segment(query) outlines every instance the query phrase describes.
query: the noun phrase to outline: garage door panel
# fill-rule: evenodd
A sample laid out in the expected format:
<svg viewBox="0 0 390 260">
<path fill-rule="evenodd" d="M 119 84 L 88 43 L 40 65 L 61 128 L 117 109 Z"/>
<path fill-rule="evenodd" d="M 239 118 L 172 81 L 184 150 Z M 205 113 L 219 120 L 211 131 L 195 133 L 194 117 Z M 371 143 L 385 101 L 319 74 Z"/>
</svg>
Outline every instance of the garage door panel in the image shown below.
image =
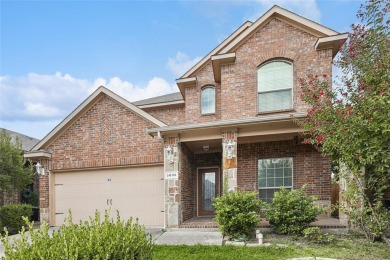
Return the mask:
<svg viewBox="0 0 390 260">
<path fill-rule="evenodd" d="M 55 173 L 55 209 L 56 213 L 65 213 L 56 215 L 55 224 L 61 225 L 65 216 L 66 216 L 69 208 L 72 209 L 73 222 L 77 223 L 81 220 L 88 220 L 89 216 L 94 215 L 96 209 L 103 213 L 105 209 L 111 208 L 110 214 L 112 218 L 116 218 L 116 210 L 119 210 L 121 218 L 125 220 L 131 217 L 135 218 L 139 218 L 140 223 L 149 226 L 163 226 L 164 214 L 162 211 L 164 208 L 164 199 L 163 168 L 159 166 L 145 167 L 122 169 L 111 169 L 96 171 L 83 171 L 68 173 Z"/>
</svg>

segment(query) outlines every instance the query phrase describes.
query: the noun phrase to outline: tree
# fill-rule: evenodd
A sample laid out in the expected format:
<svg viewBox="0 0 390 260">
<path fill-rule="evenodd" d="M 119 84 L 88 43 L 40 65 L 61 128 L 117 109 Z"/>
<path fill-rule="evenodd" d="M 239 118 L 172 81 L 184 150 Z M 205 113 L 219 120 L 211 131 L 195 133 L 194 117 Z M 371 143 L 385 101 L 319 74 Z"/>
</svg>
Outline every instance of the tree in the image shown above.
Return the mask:
<svg viewBox="0 0 390 260">
<path fill-rule="evenodd" d="M 298 122 L 302 125 L 308 138 L 304 142 L 313 144 L 324 154 L 343 164 L 354 177 L 349 179 L 348 188 L 344 198 L 349 204 L 349 208 L 344 208 L 349 215 L 352 222 L 360 228 L 367 237 L 374 240 L 381 238 L 390 244 L 389 240 L 385 236 L 390 229 L 390 212 L 383 207 L 384 191 L 389 188 L 390 174 L 390 43 L 389 17 L 390 0 L 371 0 L 362 5 L 357 15 L 362 23 L 352 25 L 348 39 L 341 49 L 339 58 L 335 63 L 342 73 L 340 86 L 332 87 L 328 75 L 309 75 L 307 79 L 300 79 L 303 99 L 311 106 L 306 119 Z"/>
<path fill-rule="evenodd" d="M 0 134 L 0 192 L 6 191 L 8 195 L 16 191 L 20 191 L 32 182 L 32 167 L 29 163 L 26 167 L 24 160 L 20 142 L 17 139 L 14 145 L 10 136 L 3 130 Z"/>
</svg>

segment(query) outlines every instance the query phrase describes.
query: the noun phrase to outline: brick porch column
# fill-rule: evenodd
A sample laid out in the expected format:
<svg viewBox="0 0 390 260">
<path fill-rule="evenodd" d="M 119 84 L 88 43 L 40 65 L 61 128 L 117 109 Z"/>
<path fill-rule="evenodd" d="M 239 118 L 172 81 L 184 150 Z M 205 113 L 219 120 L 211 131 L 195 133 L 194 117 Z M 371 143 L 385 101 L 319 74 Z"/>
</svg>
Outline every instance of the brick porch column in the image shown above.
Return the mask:
<svg viewBox="0 0 390 260">
<path fill-rule="evenodd" d="M 169 137 L 164 139 L 164 174 L 165 196 L 165 227 L 178 227 L 181 222 L 180 216 L 181 208 L 181 195 L 179 175 L 179 141 L 178 137 Z"/>
<path fill-rule="evenodd" d="M 237 190 L 237 129 L 228 129 L 222 131 L 222 136 L 223 160 L 222 164 L 223 172 L 223 191 L 232 192 Z"/>
<path fill-rule="evenodd" d="M 40 162 L 43 167 L 44 167 L 45 171 L 45 175 L 39 175 L 39 207 L 40 219 L 39 219 L 41 223 L 45 222 L 50 224 L 49 205 L 49 181 L 50 175 L 51 174 L 46 171 L 49 170 L 49 160 L 41 160 Z"/>
</svg>

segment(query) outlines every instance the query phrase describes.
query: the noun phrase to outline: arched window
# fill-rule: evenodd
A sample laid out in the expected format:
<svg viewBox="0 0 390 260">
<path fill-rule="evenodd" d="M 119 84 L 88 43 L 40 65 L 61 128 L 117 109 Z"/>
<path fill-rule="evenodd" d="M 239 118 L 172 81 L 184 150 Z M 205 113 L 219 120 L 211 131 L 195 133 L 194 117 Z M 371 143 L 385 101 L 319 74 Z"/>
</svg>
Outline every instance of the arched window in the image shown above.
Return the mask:
<svg viewBox="0 0 390 260">
<path fill-rule="evenodd" d="M 206 86 L 202 88 L 201 93 L 201 113 L 204 114 L 210 114 L 215 113 L 215 87 L 213 86 Z"/>
<path fill-rule="evenodd" d="M 261 65 L 258 69 L 257 79 L 258 89 L 258 108 L 259 112 L 263 112 L 281 110 L 292 109 L 292 98 L 293 76 L 293 66 L 291 62 L 284 60 L 274 60 Z"/>
</svg>

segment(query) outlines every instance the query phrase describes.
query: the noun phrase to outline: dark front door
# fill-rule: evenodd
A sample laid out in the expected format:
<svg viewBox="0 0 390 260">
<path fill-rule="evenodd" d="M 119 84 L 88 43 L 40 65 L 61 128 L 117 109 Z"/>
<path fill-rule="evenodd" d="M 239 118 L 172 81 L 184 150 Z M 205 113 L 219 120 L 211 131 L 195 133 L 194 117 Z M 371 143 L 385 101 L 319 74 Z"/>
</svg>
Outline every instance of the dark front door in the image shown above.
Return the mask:
<svg viewBox="0 0 390 260">
<path fill-rule="evenodd" d="M 215 197 L 219 195 L 220 186 L 219 168 L 208 168 L 206 169 L 199 169 L 198 172 L 198 210 L 199 216 L 215 215 L 215 210 L 212 204 Z"/>
</svg>

